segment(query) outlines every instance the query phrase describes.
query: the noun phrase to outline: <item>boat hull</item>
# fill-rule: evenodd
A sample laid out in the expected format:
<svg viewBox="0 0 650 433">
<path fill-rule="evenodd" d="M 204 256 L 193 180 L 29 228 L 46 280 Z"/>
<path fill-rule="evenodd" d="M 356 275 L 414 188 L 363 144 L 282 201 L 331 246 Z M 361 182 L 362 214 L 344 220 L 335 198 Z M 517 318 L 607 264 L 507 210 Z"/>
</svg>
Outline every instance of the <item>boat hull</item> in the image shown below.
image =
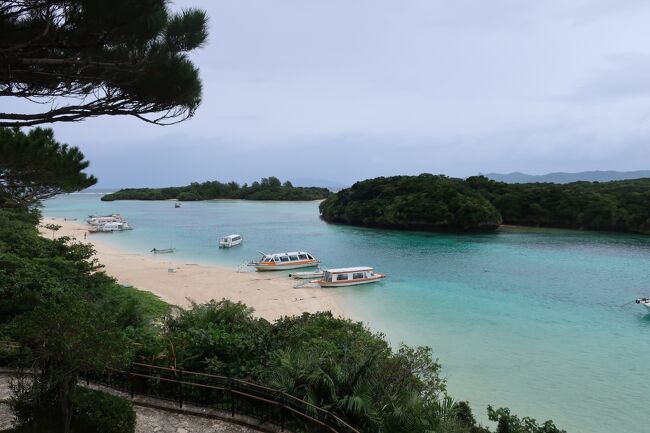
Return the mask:
<svg viewBox="0 0 650 433">
<path fill-rule="evenodd" d="M 220 242 L 219 245 L 220 248 L 230 248 L 236 246 L 241 245 L 243 241 L 241 240 L 230 243 L 226 243 Z"/>
<path fill-rule="evenodd" d="M 318 272 L 299 272 L 291 274 L 289 276 L 295 279 L 312 279 L 322 277 L 323 273 L 322 271 Z"/>
<path fill-rule="evenodd" d="M 317 266 L 320 263 L 317 261 L 308 261 L 310 262 L 292 263 L 276 264 L 270 265 L 257 263 L 253 265 L 257 271 L 278 271 L 296 269 L 302 268 L 313 267 Z"/>
<path fill-rule="evenodd" d="M 332 281 L 330 282 L 318 280 L 311 281 L 317 284 L 321 287 L 345 287 L 357 285 L 375 283 L 386 277 L 383 275 L 377 275 L 374 277 L 355 280 L 339 281 Z"/>
</svg>

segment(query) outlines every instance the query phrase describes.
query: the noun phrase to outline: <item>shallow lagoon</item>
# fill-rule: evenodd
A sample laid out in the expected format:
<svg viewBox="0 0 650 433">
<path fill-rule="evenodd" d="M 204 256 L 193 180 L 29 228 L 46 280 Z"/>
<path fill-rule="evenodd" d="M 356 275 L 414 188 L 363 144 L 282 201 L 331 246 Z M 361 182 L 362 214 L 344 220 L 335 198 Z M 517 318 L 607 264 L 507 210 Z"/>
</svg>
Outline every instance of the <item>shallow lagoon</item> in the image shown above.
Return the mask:
<svg viewBox="0 0 650 433">
<path fill-rule="evenodd" d="M 403 232 L 330 225 L 318 219 L 318 203 L 219 201 L 187 203 L 175 210 L 172 202 L 100 202 L 100 195 L 77 194 L 47 201 L 44 212 L 48 216 L 84 219 L 90 213 L 122 213 L 136 229 L 131 232 L 95 235 L 118 247 L 143 253 L 155 248 L 177 247 L 176 259 L 232 267 L 260 255 L 257 251 L 307 250 L 322 260 L 325 267 L 368 265 L 390 276 L 380 284 L 337 289 L 343 307 L 350 315 L 385 333 L 391 341 L 430 345 L 442 363 L 452 396 L 470 401 L 476 414 L 483 418 L 487 404 L 510 407 L 516 413 L 543 419 L 551 418 L 571 433 L 647 432 L 646 412 L 650 398 L 650 378 L 646 375 L 650 356 L 650 318 L 640 306 L 628 303 L 641 294 L 650 294 L 650 237 L 630 235 L 545 229 L 503 228 L 496 233 L 459 235 Z M 244 237 L 244 245 L 230 250 L 218 250 L 218 236 L 240 232 Z"/>
</svg>

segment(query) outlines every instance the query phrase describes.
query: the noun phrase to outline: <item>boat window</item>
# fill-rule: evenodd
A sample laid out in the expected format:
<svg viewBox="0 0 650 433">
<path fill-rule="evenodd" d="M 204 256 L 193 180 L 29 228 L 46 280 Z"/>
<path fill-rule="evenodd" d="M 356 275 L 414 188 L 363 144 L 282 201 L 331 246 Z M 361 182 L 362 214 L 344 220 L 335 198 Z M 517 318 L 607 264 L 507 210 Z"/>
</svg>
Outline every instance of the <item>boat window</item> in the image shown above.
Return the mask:
<svg viewBox="0 0 650 433">
<path fill-rule="evenodd" d="M 286 256 L 281 256 L 280 259 L 281 262 L 285 262 L 289 261 L 289 258 Z"/>
<path fill-rule="evenodd" d="M 294 255 L 290 256 L 289 255 L 289 259 L 292 261 L 296 261 L 298 260 L 298 256 Z"/>
<path fill-rule="evenodd" d="M 238 237 L 234 237 L 233 240 L 233 241 L 237 241 L 241 239 L 241 237 L 237 236 Z"/>
<path fill-rule="evenodd" d="M 311 254 L 307 254 L 307 256 L 310 260 L 314 260 L 314 258 Z"/>
<path fill-rule="evenodd" d="M 338 280 L 336 281 L 347 280 L 348 280 L 348 274 L 338 274 L 336 279 Z"/>
<path fill-rule="evenodd" d="M 280 262 L 280 258 L 279 257 L 275 257 L 274 260 L 276 262 Z"/>
<path fill-rule="evenodd" d="M 372 271 L 368 271 L 370 272 L 367 272 L 368 277 L 372 277 L 374 276 L 374 272 Z"/>
<path fill-rule="evenodd" d="M 303 254 L 300 254 L 299 257 L 300 260 L 307 260 L 307 255 Z"/>
<path fill-rule="evenodd" d="M 353 279 L 363 279 L 364 277 L 364 273 L 362 272 L 357 272 L 359 273 L 354 273 L 353 275 Z"/>
</svg>

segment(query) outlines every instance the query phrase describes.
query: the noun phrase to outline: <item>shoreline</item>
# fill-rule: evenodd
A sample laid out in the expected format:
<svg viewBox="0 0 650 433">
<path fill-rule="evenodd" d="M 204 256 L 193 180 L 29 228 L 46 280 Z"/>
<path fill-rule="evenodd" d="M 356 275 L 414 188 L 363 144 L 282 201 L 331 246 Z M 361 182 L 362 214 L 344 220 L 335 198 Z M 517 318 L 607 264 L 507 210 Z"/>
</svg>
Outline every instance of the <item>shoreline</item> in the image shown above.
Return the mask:
<svg viewBox="0 0 650 433">
<path fill-rule="evenodd" d="M 90 234 L 83 240 L 88 227 L 78 221 L 66 221 L 62 218 L 44 216 L 39 224 L 55 223 L 62 226 L 55 234 L 55 238 L 67 236 L 79 242 L 91 244 L 96 251 L 95 256 L 104 267 L 105 273 L 116 279 L 119 284 L 132 286 L 137 289 L 151 292 L 170 304 L 185 308 L 193 302 L 201 303 L 224 298 L 244 303 L 255 310 L 254 315 L 272 321 L 284 316 L 300 315 L 304 312 L 330 311 L 336 317 L 346 317 L 333 292 L 318 288 L 293 288 L 294 281 L 284 274 L 249 272 L 240 272 L 224 267 L 187 263 L 177 260 L 149 256 L 138 253 L 133 253 L 106 244 L 101 241 L 102 234 Z M 50 231 L 39 226 L 39 231 L 43 237 L 51 237 Z"/>
</svg>

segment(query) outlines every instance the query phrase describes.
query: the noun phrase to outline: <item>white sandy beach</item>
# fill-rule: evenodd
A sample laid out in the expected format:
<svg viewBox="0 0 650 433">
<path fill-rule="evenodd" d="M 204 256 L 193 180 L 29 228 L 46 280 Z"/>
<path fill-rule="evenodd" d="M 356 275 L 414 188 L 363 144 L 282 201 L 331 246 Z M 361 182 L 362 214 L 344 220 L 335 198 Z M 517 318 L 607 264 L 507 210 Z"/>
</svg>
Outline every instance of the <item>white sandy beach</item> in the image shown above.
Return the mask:
<svg viewBox="0 0 650 433">
<path fill-rule="evenodd" d="M 75 238 L 81 242 L 92 243 L 97 252 L 96 256 L 105 267 L 106 273 L 116 278 L 119 283 L 131 285 L 136 288 L 152 292 L 170 304 L 186 307 L 193 301 L 200 303 L 214 299 L 218 300 L 225 298 L 235 301 L 240 301 L 255 309 L 255 314 L 268 320 L 274 320 L 285 315 L 296 315 L 306 312 L 330 311 L 336 316 L 344 316 L 331 291 L 317 288 L 293 288 L 294 281 L 284 274 L 247 272 L 243 273 L 223 267 L 200 265 L 171 260 L 169 256 L 163 257 L 126 252 L 102 242 L 102 236 L 112 236 L 106 233 L 90 234 L 83 240 L 88 227 L 78 222 L 65 221 L 61 218 L 45 217 L 41 224 L 51 223 L 61 225 L 55 236 L 67 236 Z M 42 235 L 52 237 L 52 231 L 42 229 Z"/>
</svg>

